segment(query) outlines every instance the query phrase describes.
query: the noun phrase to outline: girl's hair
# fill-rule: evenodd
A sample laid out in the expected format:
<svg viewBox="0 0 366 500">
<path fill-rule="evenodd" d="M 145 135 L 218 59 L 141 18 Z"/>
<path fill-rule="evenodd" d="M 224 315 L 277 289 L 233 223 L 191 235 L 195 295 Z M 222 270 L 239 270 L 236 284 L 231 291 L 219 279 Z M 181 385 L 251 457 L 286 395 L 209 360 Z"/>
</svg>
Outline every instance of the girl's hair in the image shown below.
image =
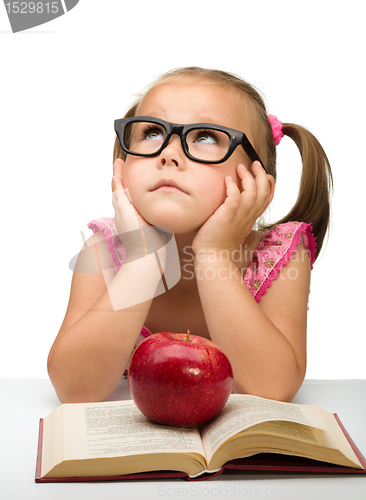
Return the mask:
<svg viewBox="0 0 366 500">
<path fill-rule="evenodd" d="M 292 123 L 283 123 L 282 128 L 283 134 L 291 138 L 296 144 L 300 152 L 303 166 L 298 197 L 294 206 L 288 214 L 279 221 L 269 225 L 260 225 L 260 229 L 267 230 L 278 224 L 293 221 L 311 223 L 317 240 L 316 259 L 319 255 L 330 221 L 330 195 L 333 185 L 332 173 L 328 159 L 322 147 L 313 134 L 303 127 Z M 127 112 L 125 117 L 137 116 L 145 98 L 154 88 L 177 81 L 181 83 L 198 82 L 219 85 L 232 90 L 248 104 L 250 127 L 253 137 L 253 145 L 265 165 L 267 172 L 276 179 L 276 147 L 264 100 L 257 89 L 236 75 L 219 70 L 205 69 L 197 67 L 189 67 L 172 70 L 158 78 Z M 117 158 L 125 159 L 126 156 L 116 137 L 114 148 L 113 161 Z"/>
</svg>

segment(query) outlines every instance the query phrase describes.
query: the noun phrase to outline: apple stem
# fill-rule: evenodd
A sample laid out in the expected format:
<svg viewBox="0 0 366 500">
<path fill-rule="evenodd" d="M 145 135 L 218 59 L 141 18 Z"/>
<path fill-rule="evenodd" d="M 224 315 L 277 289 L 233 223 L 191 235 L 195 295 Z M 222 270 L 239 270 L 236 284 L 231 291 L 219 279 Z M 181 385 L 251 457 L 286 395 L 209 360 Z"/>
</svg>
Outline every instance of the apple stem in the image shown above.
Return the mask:
<svg viewBox="0 0 366 500">
<path fill-rule="evenodd" d="M 191 333 L 189 329 L 187 329 L 186 337 L 186 341 L 189 342 L 189 340 Z"/>
</svg>

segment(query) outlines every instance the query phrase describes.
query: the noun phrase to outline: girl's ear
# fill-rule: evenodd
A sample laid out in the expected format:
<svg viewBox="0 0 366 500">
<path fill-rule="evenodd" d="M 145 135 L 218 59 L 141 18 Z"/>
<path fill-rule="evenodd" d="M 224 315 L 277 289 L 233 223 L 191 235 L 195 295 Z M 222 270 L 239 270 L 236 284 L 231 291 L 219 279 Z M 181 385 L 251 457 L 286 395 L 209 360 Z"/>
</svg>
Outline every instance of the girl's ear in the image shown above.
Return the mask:
<svg viewBox="0 0 366 500">
<path fill-rule="evenodd" d="M 269 174 L 267 174 L 267 178 L 269 182 L 270 186 L 270 194 L 269 201 L 266 208 L 268 208 L 268 207 L 272 201 L 274 196 L 275 188 L 275 181 L 273 176 Z"/>
</svg>

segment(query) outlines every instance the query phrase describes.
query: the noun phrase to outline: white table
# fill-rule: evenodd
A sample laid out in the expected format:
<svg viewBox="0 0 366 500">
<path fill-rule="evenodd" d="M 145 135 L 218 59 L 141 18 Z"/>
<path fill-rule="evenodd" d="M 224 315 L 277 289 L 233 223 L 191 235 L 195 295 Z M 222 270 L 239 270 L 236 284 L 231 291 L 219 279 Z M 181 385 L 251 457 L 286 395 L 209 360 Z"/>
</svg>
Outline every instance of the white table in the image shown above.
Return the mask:
<svg viewBox="0 0 366 500">
<path fill-rule="evenodd" d="M 237 499 L 260 498 L 325 500 L 329 499 L 366 500 L 366 476 L 268 474 L 264 475 L 246 474 L 231 476 L 219 476 L 202 482 L 189 482 L 181 480 L 78 483 L 48 483 L 36 484 L 34 480 L 38 437 L 39 418 L 47 416 L 60 403 L 49 380 L 45 379 L 0 379 L 0 500 L 80 500 L 81 498 L 115 500 L 177 498 L 218 498 Z M 306 380 L 293 402 L 300 403 L 317 404 L 326 410 L 337 414 L 362 453 L 366 457 L 366 380 Z M 126 382 L 123 379 L 110 399 L 116 400 L 130 398 Z"/>
</svg>

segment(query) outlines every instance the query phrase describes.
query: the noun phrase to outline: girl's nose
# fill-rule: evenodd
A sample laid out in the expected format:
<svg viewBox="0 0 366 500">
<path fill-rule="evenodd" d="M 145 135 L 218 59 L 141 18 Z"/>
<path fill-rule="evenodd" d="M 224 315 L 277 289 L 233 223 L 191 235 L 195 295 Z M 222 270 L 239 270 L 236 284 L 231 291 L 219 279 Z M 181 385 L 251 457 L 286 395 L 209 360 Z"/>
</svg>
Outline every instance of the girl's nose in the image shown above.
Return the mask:
<svg viewBox="0 0 366 500">
<path fill-rule="evenodd" d="M 182 148 L 180 139 L 177 135 L 173 135 L 170 139 L 168 144 L 159 155 L 159 161 L 162 165 L 169 164 L 177 166 L 183 166 L 185 160 L 185 156 L 184 152 Z"/>
</svg>

